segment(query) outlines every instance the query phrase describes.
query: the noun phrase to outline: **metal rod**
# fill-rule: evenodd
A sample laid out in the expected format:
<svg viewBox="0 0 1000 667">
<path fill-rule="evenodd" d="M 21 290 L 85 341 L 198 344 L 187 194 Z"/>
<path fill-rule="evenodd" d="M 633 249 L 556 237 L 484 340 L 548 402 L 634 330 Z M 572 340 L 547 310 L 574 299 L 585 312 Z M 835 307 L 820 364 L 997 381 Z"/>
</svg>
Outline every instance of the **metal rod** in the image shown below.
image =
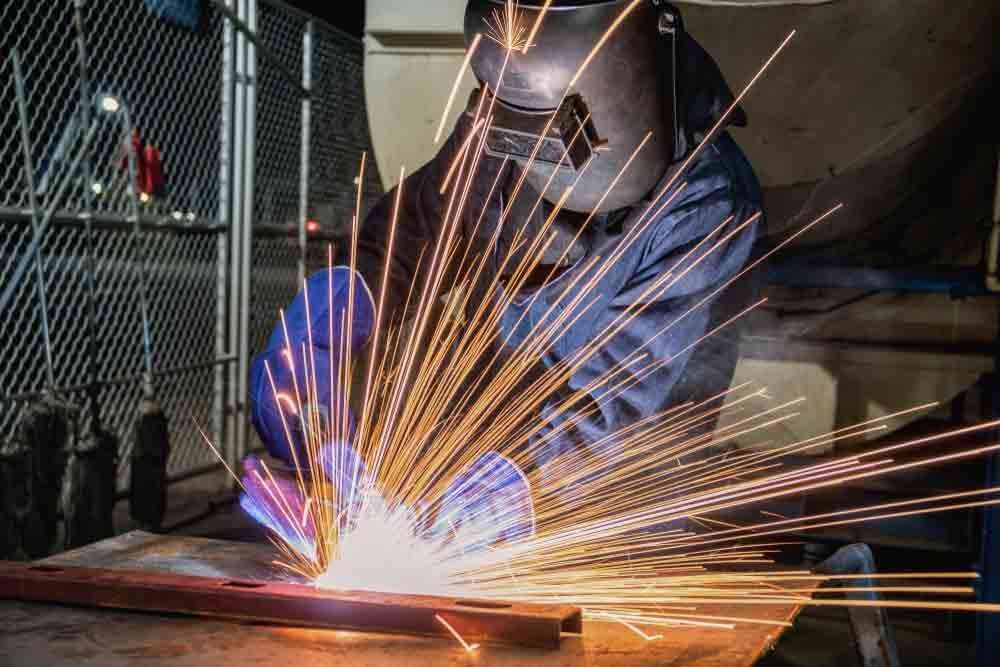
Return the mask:
<svg viewBox="0 0 1000 667">
<path fill-rule="evenodd" d="M 215 356 L 222 356 L 234 346 L 228 337 L 229 329 L 228 316 L 230 287 L 228 283 L 230 268 L 234 191 L 234 156 L 237 149 L 234 132 L 235 86 L 234 29 L 231 22 L 223 21 L 221 26 L 222 38 L 222 66 L 219 161 L 220 167 L 218 225 L 227 234 L 220 234 L 217 239 L 216 256 L 216 307 Z M 213 380 L 212 438 L 224 451 L 228 450 L 228 441 L 232 434 L 226 414 L 228 403 L 228 369 L 220 366 L 215 369 Z"/>
<path fill-rule="evenodd" d="M 199 370 L 230 365 L 237 361 L 237 355 L 230 355 L 208 362 L 200 362 L 157 371 L 153 374 L 155 378 L 166 378 Z M 144 377 L 144 373 L 140 373 L 97 381 L 96 386 L 100 388 L 119 386 L 141 381 Z M 25 393 L 0 396 L 0 404 L 10 402 L 21 402 L 39 399 L 42 394 L 38 392 Z M 93 383 L 86 383 L 77 385 L 53 388 L 52 390 L 61 393 L 75 393 L 87 390 Z"/>
<path fill-rule="evenodd" d="M 78 169 L 96 133 L 96 125 L 93 125 L 88 131 L 65 177 L 59 185 L 39 226 L 34 232 L 32 240 L 25 253 L 19 261 L 12 275 L 0 297 L 0 312 L 6 311 L 25 274 L 32 262 L 34 253 L 41 244 L 59 204 L 73 180 L 72 176 Z"/>
<path fill-rule="evenodd" d="M 216 235 L 226 231 L 226 226 L 218 223 L 178 223 L 170 217 L 162 217 L 143 215 L 140 219 L 143 230 L 153 232 L 171 232 L 179 234 Z M 115 230 L 121 228 L 131 229 L 133 216 L 121 216 L 109 214 L 94 214 L 90 216 L 95 229 Z M 19 224 L 32 224 L 32 214 L 30 210 L 0 206 L 0 223 Z M 51 223 L 56 226 L 75 227 L 86 227 L 86 216 L 65 211 L 61 211 L 52 216 Z M 285 236 L 290 234 L 285 226 Z"/>
<path fill-rule="evenodd" d="M 240 283 L 242 256 L 242 233 L 244 197 L 244 149 L 254 139 L 246 134 L 246 80 L 245 71 L 246 51 L 244 34 L 236 30 L 231 21 L 226 24 L 231 30 L 233 42 L 234 120 L 234 138 L 232 162 L 233 178 L 230 227 L 228 327 L 228 349 L 235 350 L 240 354 Z M 237 447 L 239 411 L 238 382 L 239 364 L 233 364 L 228 369 L 226 405 L 227 437 L 225 443 L 225 459 L 231 466 L 237 463 Z M 238 11 L 243 12 L 241 0 L 225 0 Z"/>
<path fill-rule="evenodd" d="M 95 270 L 95 248 L 93 224 L 89 214 L 92 209 L 91 185 L 93 181 L 88 152 L 83 155 L 82 169 L 84 177 L 83 200 L 83 211 L 85 215 L 85 241 L 86 253 L 85 270 L 87 353 L 88 380 L 92 383 L 96 382 L 98 374 L 97 357 L 97 304 Z M 91 100 L 89 86 L 88 62 L 82 12 L 84 0 L 74 0 L 74 17 L 80 84 L 80 111 L 82 127 L 91 128 Z M 92 433 L 100 431 L 101 418 L 96 386 L 88 393 L 92 422 Z"/>
<path fill-rule="evenodd" d="M 151 330 L 146 279 L 146 255 L 144 251 L 137 188 L 137 171 L 135 149 L 131 140 L 133 126 L 128 105 L 124 100 L 120 100 L 120 110 L 123 128 L 122 134 L 127 157 L 129 184 L 127 190 L 133 225 L 132 240 L 133 259 L 135 266 L 134 272 L 138 290 L 143 336 L 143 356 L 146 373 L 151 381 L 153 371 Z"/>
<path fill-rule="evenodd" d="M 27 602 L 51 603 L 135 611 L 185 614 L 189 616 L 247 620 L 292 626 L 340 629 L 452 638 L 441 619 L 470 641 L 512 644 L 547 649 L 559 649 L 562 633 L 582 632 L 581 609 L 566 605 L 531 604 L 364 592 L 332 592 L 305 585 L 199 577 L 148 571 L 99 569 L 55 565 L 4 562 L 0 564 L 0 597 Z"/>
<path fill-rule="evenodd" d="M 12 53 L 11 61 L 13 67 L 22 147 L 24 155 L 24 166 L 31 212 L 33 231 L 38 232 L 40 224 L 38 217 L 38 205 L 35 187 L 32 147 L 29 132 L 29 122 L 24 80 L 19 53 L 16 49 Z M 37 296 L 41 314 L 42 332 L 46 365 L 47 386 L 51 390 L 55 384 L 45 279 L 44 263 L 40 246 L 36 246 L 33 252 L 36 272 Z"/>
<path fill-rule="evenodd" d="M 311 148 L 311 97 L 304 97 L 301 104 L 301 138 L 300 171 L 300 190 L 298 236 L 300 254 L 299 259 L 299 284 L 304 284 L 306 278 L 307 264 L 307 225 L 309 214 L 309 191 Z M 312 84 L 312 54 L 314 38 L 314 25 L 312 21 L 307 21 L 303 33 L 303 87 L 311 92 Z"/>
<path fill-rule="evenodd" d="M 240 335 L 238 346 L 239 354 L 237 386 L 237 433 L 234 465 L 246 455 L 249 436 L 248 402 L 249 398 L 250 338 L 250 295 L 252 287 L 252 268 L 255 212 L 254 201 L 256 166 L 256 89 L 257 74 L 256 45 L 251 39 L 245 44 L 246 86 L 246 120 L 245 131 L 247 140 L 244 156 L 243 196 L 244 200 L 242 226 L 240 230 L 242 254 L 239 267 L 240 299 L 238 314 Z M 253 33 L 257 30 L 257 0 L 247 0 L 246 5 L 246 23 Z"/>
</svg>

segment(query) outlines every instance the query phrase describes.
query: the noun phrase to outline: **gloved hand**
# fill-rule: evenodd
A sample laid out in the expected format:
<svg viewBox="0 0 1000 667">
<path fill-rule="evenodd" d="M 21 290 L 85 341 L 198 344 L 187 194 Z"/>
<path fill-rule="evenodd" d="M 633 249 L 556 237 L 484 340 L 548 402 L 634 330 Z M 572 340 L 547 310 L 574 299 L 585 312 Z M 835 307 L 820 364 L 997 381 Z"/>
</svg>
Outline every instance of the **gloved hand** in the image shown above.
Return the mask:
<svg viewBox="0 0 1000 667">
<path fill-rule="evenodd" d="M 353 434 L 353 419 L 346 407 L 347 398 L 345 388 L 338 386 L 342 350 L 349 349 L 353 356 L 358 353 L 371 335 L 376 317 L 374 300 L 362 277 L 347 267 L 337 267 L 314 274 L 284 314 L 288 339 L 280 321 L 276 324 L 266 350 L 254 359 L 250 375 L 251 421 L 272 456 L 293 465 L 296 457 L 302 466 L 305 455 L 305 432 L 308 414 L 315 410 L 324 425 L 323 441 L 329 441 L 331 409 L 337 414 L 347 414 L 349 423 L 343 432 Z M 354 280 L 353 295 L 353 325 L 347 326 L 352 275 Z M 315 381 L 315 396 L 311 399 L 308 389 Z M 282 413 L 288 428 L 287 433 L 282 421 Z M 300 405 L 305 415 L 298 414 Z M 267 369 L 274 381 L 273 387 Z"/>
<path fill-rule="evenodd" d="M 529 482 L 519 467 L 509 459 L 493 451 L 479 457 L 450 483 L 444 495 L 429 510 L 433 517 L 427 535 L 431 539 L 467 552 L 511 542 L 533 536 L 535 531 L 535 517 Z"/>
<path fill-rule="evenodd" d="M 317 528 L 314 520 L 317 502 L 333 504 L 323 515 L 337 517 L 343 531 L 349 524 L 362 499 L 367 473 L 364 463 L 349 446 L 328 444 L 320 447 L 317 465 L 329 484 L 335 489 L 335 497 L 317 497 L 310 489 L 310 484 L 305 484 L 306 496 L 295 474 L 285 470 L 275 470 L 268 467 L 256 456 L 250 456 L 243 462 L 242 489 L 239 500 L 240 506 L 255 520 L 280 538 L 283 542 L 306 558 L 315 558 Z"/>
</svg>

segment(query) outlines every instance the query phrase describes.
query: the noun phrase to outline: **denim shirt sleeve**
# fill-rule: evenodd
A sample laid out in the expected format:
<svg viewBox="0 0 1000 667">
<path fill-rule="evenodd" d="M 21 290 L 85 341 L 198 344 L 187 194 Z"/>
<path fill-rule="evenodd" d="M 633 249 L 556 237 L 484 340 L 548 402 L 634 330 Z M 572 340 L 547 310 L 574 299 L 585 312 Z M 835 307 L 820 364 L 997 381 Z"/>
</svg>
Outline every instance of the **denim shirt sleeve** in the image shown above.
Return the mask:
<svg viewBox="0 0 1000 667">
<path fill-rule="evenodd" d="M 758 233 L 759 219 L 733 235 L 711 253 L 705 253 L 730 232 L 761 211 L 759 187 L 751 169 L 734 141 L 725 133 L 711 143 L 678 182 L 685 184 L 682 192 L 658 217 L 642 229 L 642 235 L 618 261 L 625 269 L 611 275 L 612 283 L 599 286 L 608 293 L 601 309 L 594 316 L 583 339 L 591 340 L 628 316 L 627 310 L 641 300 L 645 307 L 581 365 L 564 388 L 543 408 L 543 416 L 550 419 L 545 431 L 534 440 L 541 445 L 535 460 L 543 464 L 567 448 L 598 444 L 615 446 L 607 437 L 626 426 L 669 409 L 672 388 L 687 368 L 693 346 L 706 332 L 714 299 L 693 308 L 744 268 Z M 627 361 L 642 355 L 642 361 L 615 375 L 616 392 L 606 386 L 589 389 L 570 411 L 560 412 L 556 407 L 573 393 L 587 388 Z M 569 346 L 545 358 L 547 367 L 578 350 L 580 346 Z M 688 252 L 729 218 L 733 220 L 695 252 Z M 674 276 L 665 280 L 666 289 L 648 291 L 667 272 Z"/>
</svg>

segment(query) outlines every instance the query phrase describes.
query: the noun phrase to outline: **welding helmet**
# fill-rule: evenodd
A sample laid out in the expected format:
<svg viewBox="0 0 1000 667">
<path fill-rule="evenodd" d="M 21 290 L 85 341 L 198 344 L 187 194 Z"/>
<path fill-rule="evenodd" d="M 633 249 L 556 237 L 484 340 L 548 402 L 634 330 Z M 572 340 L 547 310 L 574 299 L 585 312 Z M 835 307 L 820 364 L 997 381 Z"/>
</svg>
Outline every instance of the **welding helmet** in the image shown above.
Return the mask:
<svg viewBox="0 0 1000 667">
<path fill-rule="evenodd" d="M 677 44 L 682 26 L 679 12 L 670 4 L 656 0 L 642 0 L 620 23 L 574 83 L 574 77 L 595 46 L 630 6 L 629 0 L 552 0 L 528 48 L 509 49 L 501 43 L 511 30 L 523 45 L 528 39 L 545 4 L 544 0 L 520 0 L 512 17 L 504 0 L 470 0 L 465 11 L 465 33 L 467 45 L 482 34 L 470 64 L 481 86 L 468 109 L 478 107 L 478 95 L 496 96 L 485 150 L 494 157 L 509 156 L 528 171 L 527 182 L 541 193 L 552 176 L 546 197 L 557 200 L 569 186 L 578 181 L 564 206 L 571 211 L 606 212 L 632 205 L 647 195 L 677 158 L 680 144 L 677 105 Z M 604 195 L 649 131 L 653 135 L 609 194 Z M 542 144 L 529 168 L 528 162 L 540 137 Z"/>
</svg>

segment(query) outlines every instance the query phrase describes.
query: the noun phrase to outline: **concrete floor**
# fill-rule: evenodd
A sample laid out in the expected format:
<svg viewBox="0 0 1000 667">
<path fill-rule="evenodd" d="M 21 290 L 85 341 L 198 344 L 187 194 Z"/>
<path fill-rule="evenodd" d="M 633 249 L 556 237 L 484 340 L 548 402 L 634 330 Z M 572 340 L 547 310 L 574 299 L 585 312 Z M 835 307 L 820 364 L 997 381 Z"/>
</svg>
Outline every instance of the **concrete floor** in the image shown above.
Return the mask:
<svg viewBox="0 0 1000 667">
<path fill-rule="evenodd" d="M 211 474 L 183 482 L 172 487 L 167 525 L 181 524 L 175 532 L 185 535 L 240 541 L 261 541 L 266 539 L 265 533 L 234 504 L 225 474 Z M 771 654 L 757 664 L 763 667 L 860 667 L 861 663 L 855 651 L 846 611 L 832 608 L 808 609 L 799 617 L 793 630 L 786 634 Z M 907 667 L 941 666 L 972 667 L 976 664 L 974 641 L 970 638 L 963 638 L 969 631 L 955 628 L 949 615 L 933 613 L 913 614 L 893 613 L 891 617 L 902 662 Z M 127 515 L 127 503 L 122 502 L 116 509 L 116 526 L 120 531 L 132 528 Z"/>
</svg>

